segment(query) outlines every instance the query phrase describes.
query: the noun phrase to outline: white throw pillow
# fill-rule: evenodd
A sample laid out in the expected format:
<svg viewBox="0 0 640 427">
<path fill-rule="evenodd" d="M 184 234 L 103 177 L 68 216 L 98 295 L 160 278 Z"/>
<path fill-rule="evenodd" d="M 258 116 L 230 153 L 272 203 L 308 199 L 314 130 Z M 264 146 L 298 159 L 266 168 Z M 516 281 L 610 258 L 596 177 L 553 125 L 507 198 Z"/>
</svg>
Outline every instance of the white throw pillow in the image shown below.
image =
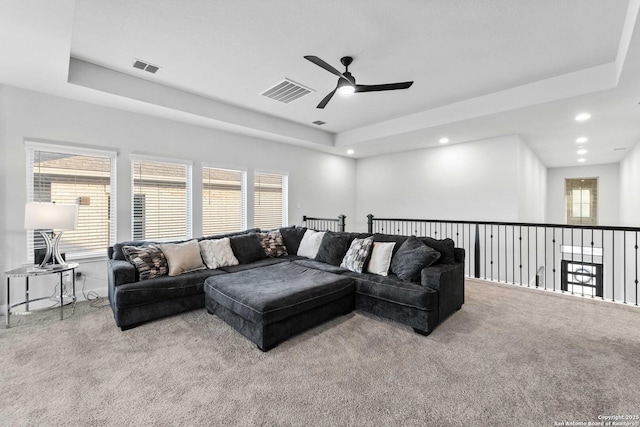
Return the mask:
<svg viewBox="0 0 640 427">
<path fill-rule="evenodd" d="M 221 267 L 237 265 L 240 263 L 235 256 L 231 247 L 229 238 L 224 238 L 220 239 L 205 239 L 199 242 L 201 255 L 208 269 L 216 269 Z"/>
<path fill-rule="evenodd" d="M 326 232 L 320 232 L 312 230 L 307 230 L 304 235 L 300 243 L 297 254 L 299 256 L 303 256 L 311 259 L 315 258 L 317 254 L 324 236 Z"/>
<path fill-rule="evenodd" d="M 176 276 L 185 273 L 206 268 L 202 261 L 198 242 L 196 239 L 181 243 L 161 244 L 160 248 L 167 259 L 169 270 L 168 276 Z"/>
<path fill-rule="evenodd" d="M 374 242 L 370 260 L 367 268 L 367 272 L 387 277 L 393 253 L 393 249 L 396 243 L 394 242 Z"/>
</svg>

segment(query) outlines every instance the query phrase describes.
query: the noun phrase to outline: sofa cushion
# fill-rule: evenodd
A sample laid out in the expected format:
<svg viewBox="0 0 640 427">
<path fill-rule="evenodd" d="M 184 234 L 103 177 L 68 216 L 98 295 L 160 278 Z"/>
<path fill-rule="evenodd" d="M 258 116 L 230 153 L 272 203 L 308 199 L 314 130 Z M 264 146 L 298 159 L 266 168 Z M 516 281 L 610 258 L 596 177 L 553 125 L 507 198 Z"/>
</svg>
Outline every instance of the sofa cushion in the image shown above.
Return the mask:
<svg viewBox="0 0 640 427">
<path fill-rule="evenodd" d="M 159 247 L 153 245 L 149 246 L 122 246 L 121 249 L 126 258 L 135 268 L 138 273 L 139 280 L 143 281 L 157 277 L 163 276 L 168 274 L 168 266 L 166 257 Z"/>
<path fill-rule="evenodd" d="M 368 273 L 359 274 L 352 272 L 347 272 L 342 275 L 349 277 L 353 277 L 356 285 L 356 293 L 387 301 L 392 303 L 425 310 L 431 310 L 438 307 L 438 292 L 430 288 L 425 287 L 415 283 L 403 281 L 396 276 L 392 274 L 386 277 Z"/>
<path fill-rule="evenodd" d="M 301 241 L 307 229 L 306 227 L 284 227 L 280 229 L 280 230 L 284 243 L 287 248 L 288 255 L 296 255 Z"/>
<path fill-rule="evenodd" d="M 255 233 L 260 232 L 260 228 L 251 228 L 253 229 L 249 229 L 240 231 L 230 232 L 212 235 L 208 235 L 200 238 L 198 239 L 199 241 L 206 240 L 215 240 L 219 239 L 247 234 Z"/>
<path fill-rule="evenodd" d="M 340 265 L 342 268 L 359 273 L 362 272 L 366 261 L 369 256 L 373 242 L 372 236 L 364 239 L 354 239 Z"/>
<path fill-rule="evenodd" d="M 420 239 L 428 246 L 438 251 L 441 255 L 435 264 L 451 264 L 455 263 L 454 252 L 455 244 L 453 240 L 449 238 L 447 238 L 440 240 L 434 239 L 430 237 L 421 237 Z"/>
<path fill-rule="evenodd" d="M 200 247 L 197 241 L 196 239 L 181 243 L 172 243 L 159 245 L 165 255 L 169 268 L 169 276 L 176 276 L 188 272 L 207 268 L 205 267 L 200 252 Z"/>
<path fill-rule="evenodd" d="M 307 229 L 300 243 L 297 254 L 298 255 L 313 259 L 317 254 L 324 236 L 326 232 L 320 232 L 312 230 Z"/>
<path fill-rule="evenodd" d="M 235 256 L 231 247 L 230 240 L 229 238 L 223 238 L 221 239 L 206 239 L 199 242 L 200 249 L 203 260 L 209 269 L 215 269 L 226 266 L 231 266 L 239 264 L 238 260 Z"/>
<path fill-rule="evenodd" d="M 240 264 L 248 264 L 252 262 L 266 258 L 266 254 L 256 233 L 248 234 L 230 237 L 230 243 L 234 254 Z"/>
<path fill-rule="evenodd" d="M 350 245 L 350 236 L 345 233 L 326 232 L 322 239 L 319 249 L 314 260 L 336 266 L 340 265 Z"/>
<path fill-rule="evenodd" d="M 338 274 L 341 274 L 349 270 L 340 267 L 315 260 L 305 259 L 307 258 L 299 260 L 293 261 L 296 264 L 306 267 L 315 269 L 321 271 Z"/>
<path fill-rule="evenodd" d="M 410 236 L 403 244 L 393 257 L 391 263 L 391 268 L 392 272 L 405 281 L 415 282 L 420 280 L 420 273 L 422 269 L 431 265 L 440 257 L 440 253 L 429 247 L 423 242 L 414 236 Z"/>
<path fill-rule="evenodd" d="M 224 276 L 216 276 L 206 281 L 205 290 L 208 297 L 239 316 L 257 325 L 267 325 L 337 300 L 354 293 L 353 279 L 304 267 L 293 263 L 282 263 L 277 265 Z"/>
<path fill-rule="evenodd" d="M 276 264 L 283 263 L 287 263 L 291 262 L 287 259 L 282 257 L 280 258 L 266 258 L 249 263 L 223 267 L 219 268 L 222 270 L 229 273 L 234 273 L 239 271 L 243 271 Z"/>
<path fill-rule="evenodd" d="M 272 231 L 259 233 L 258 236 L 264 251 L 267 257 L 279 257 L 284 256 L 288 254 L 287 249 L 284 243 L 281 232 L 278 230 L 274 230 Z"/>
<path fill-rule="evenodd" d="M 396 244 L 395 242 L 376 242 L 374 241 L 369 261 L 366 268 L 366 272 L 367 272 L 387 277 L 390 266 L 394 248 Z"/>
<path fill-rule="evenodd" d="M 142 306 L 157 302 L 169 300 L 176 298 L 182 298 L 203 293 L 203 284 L 205 279 L 214 275 L 228 274 L 221 270 L 211 270 L 205 269 L 191 272 L 178 276 L 163 276 L 148 280 L 124 284 L 117 287 L 113 295 L 115 306 L 121 308 L 142 305 Z"/>
</svg>

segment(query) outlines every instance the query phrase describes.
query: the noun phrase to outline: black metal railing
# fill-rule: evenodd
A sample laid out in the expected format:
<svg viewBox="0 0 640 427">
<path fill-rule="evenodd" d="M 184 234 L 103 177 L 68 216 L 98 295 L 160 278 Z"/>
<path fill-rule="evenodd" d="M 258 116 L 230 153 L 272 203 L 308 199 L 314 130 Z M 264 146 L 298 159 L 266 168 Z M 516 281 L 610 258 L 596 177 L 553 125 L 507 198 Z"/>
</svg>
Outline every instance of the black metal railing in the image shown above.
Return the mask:
<svg viewBox="0 0 640 427">
<path fill-rule="evenodd" d="M 306 227 L 316 230 L 322 231 L 326 231 L 345 232 L 345 223 L 346 215 L 340 215 L 336 218 L 317 218 L 313 217 L 303 216 L 303 220 Z"/>
<path fill-rule="evenodd" d="M 488 280 L 556 291 L 629 304 L 638 305 L 639 261 L 638 245 L 640 228 L 600 226 L 578 226 L 559 224 L 551 224 L 413 219 L 378 218 L 368 214 L 368 233 L 377 233 L 426 236 L 440 239 L 451 238 L 457 247 L 466 249 L 465 271 L 467 276 Z"/>
</svg>

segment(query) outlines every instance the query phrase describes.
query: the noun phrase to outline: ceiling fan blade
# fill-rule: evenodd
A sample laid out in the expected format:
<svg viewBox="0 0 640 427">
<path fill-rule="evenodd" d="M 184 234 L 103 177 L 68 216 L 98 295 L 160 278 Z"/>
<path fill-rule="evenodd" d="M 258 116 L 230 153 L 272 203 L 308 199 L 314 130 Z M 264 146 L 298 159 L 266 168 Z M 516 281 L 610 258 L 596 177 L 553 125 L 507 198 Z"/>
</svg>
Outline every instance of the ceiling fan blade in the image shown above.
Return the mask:
<svg viewBox="0 0 640 427">
<path fill-rule="evenodd" d="M 318 109 L 323 109 L 331 99 L 335 93 L 337 89 L 337 86 L 336 89 L 335 89 L 328 94 L 317 106 Z"/>
<path fill-rule="evenodd" d="M 372 85 L 356 85 L 356 89 L 355 92 L 362 92 L 383 91 L 392 90 L 407 89 L 413 84 L 413 80 L 409 82 L 405 82 L 388 84 Z"/>
<path fill-rule="evenodd" d="M 309 55 L 308 56 L 304 56 L 304 58 L 324 69 L 332 73 L 333 74 L 346 79 L 346 77 L 339 71 L 321 59 L 315 56 Z"/>
</svg>

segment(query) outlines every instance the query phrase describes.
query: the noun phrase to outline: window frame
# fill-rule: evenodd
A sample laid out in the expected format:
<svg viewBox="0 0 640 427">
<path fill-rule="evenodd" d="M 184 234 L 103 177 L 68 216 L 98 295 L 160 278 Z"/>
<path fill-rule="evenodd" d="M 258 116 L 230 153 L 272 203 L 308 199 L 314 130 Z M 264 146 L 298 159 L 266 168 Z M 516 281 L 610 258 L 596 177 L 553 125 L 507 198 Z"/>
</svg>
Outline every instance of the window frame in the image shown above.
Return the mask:
<svg viewBox="0 0 640 427">
<path fill-rule="evenodd" d="M 286 227 L 289 223 L 288 206 L 289 174 L 288 172 L 264 169 L 254 169 L 253 178 L 253 209 L 254 217 L 253 219 L 254 227 L 257 227 L 256 220 L 256 178 L 259 174 L 272 175 L 277 175 L 282 177 L 282 223 L 281 227 Z"/>
<path fill-rule="evenodd" d="M 68 155 L 97 157 L 108 158 L 110 162 L 109 181 L 109 187 L 105 194 L 108 198 L 107 211 L 108 232 L 107 245 L 100 254 L 97 250 L 70 252 L 65 250 L 65 260 L 88 260 L 105 258 L 107 254 L 107 249 L 116 242 L 117 226 L 117 158 L 119 154 L 118 150 L 61 143 L 45 142 L 30 140 L 25 140 L 24 144 L 26 156 L 26 203 L 35 201 L 34 175 L 35 157 L 37 151 Z M 33 230 L 27 230 L 27 262 L 32 263 L 35 259 L 34 251 L 37 246 L 34 238 L 36 234 Z M 65 240 L 64 234 L 61 241 Z"/>
<path fill-rule="evenodd" d="M 567 225 L 583 225 L 594 226 L 598 225 L 599 208 L 598 195 L 599 181 L 597 177 L 585 177 L 583 178 L 565 178 L 565 220 Z M 581 211 L 579 216 L 574 215 L 574 208 L 573 192 L 575 189 L 580 191 L 589 190 L 589 217 L 583 217 Z M 584 203 L 578 203 L 582 211 Z M 586 180 L 589 184 L 582 186 Z"/>
<path fill-rule="evenodd" d="M 187 240 L 193 238 L 193 161 L 188 160 L 132 153 L 130 156 L 130 166 L 131 168 L 130 181 L 131 188 L 130 213 L 131 224 L 130 233 L 132 240 L 141 240 L 136 238 L 134 233 L 135 229 L 134 225 L 135 215 L 136 197 L 141 196 L 136 192 L 135 179 L 135 162 L 145 162 L 184 166 L 185 168 L 185 206 L 186 210 L 185 219 L 185 236 L 177 236 L 154 238 L 151 239 L 158 242 L 179 240 Z M 145 241 L 148 236 L 144 236 Z"/>
<path fill-rule="evenodd" d="M 205 184 L 204 179 L 205 173 L 205 169 L 212 169 L 233 172 L 237 172 L 241 174 L 241 222 L 239 231 L 246 230 L 247 228 L 248 209 L 247 204 L 247 187 L 248 183 L 247 176 L 247 169 L 232 166 L 208 163 L 202 163 L 201 167 L 202 185 L 201 213 L 202 221 L 202 232 L 203 236 L 210 235 L 220 234 L 225 232 L 216 231 L 212 233 L 205 231 L 205 211 L 204 207 L 205 201 Z"/>
</svg>

